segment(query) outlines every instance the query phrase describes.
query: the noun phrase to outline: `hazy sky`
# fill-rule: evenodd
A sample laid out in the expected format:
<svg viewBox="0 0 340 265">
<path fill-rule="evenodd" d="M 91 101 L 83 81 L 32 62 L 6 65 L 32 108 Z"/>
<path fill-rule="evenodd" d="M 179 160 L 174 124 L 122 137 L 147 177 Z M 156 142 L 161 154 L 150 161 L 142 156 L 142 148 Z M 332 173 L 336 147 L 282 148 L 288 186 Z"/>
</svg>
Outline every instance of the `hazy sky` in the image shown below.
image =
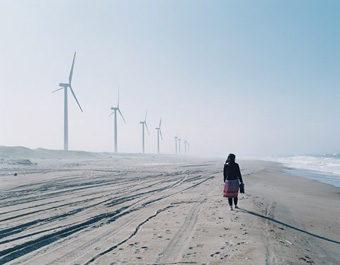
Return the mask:
<svg viewBox="0 0 340 265">
<path fill-rule="evenodd" d="M 51 93 L 62 82 L 67 82 L 74 51 L 77 52 L 72 85 L 84 112 L 80 111 L 74 99 L 69 93 L 69 150 L 102 151 L 113 151 L 113 116 L 109 117 L 111 107 L 116 105 L 118 84 L 120 88 L 120 107 L 128 124 L 118 121 L 118 151 L 123 152 L 141 152 L 141 122 L 147 109 L 150 135 L 146 135 L 146 153 L 156 153 L 156 129 L 160 118 L 163 117 L 161 151 L 165 153 L 174 153 L 176 135 L 189 141 L 191 153 L 203 155 L 227 155 L 230 151 L 240 155 L 274 155 L 340 152 L 340 0 L 290 0 L 279 1 L 267 0 L 202 1 L 194 0 L 143 1 L 85 0 L 0 0 L 0 145 L 36 148 L 63 149 L 63 92 Z"/>
</svg>

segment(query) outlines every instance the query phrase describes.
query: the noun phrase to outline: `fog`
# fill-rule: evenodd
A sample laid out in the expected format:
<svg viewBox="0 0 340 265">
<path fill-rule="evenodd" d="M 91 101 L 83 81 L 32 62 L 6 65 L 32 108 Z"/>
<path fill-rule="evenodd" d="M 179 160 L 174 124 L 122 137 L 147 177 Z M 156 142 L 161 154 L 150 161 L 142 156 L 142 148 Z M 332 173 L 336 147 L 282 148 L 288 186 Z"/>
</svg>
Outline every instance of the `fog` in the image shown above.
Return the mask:
<svg viewBox="0 0 340 265">
<path fill-rule="evenodd" d="M 111 108 L 117 105 L 118 86 L 120 90 L 120 107 L 127 124 L 118 116 L 118 151 L 124 153 L 142 153 L 142 132 L 140 123 L 148 110 L 147 122 L 150 133 L 145 135 L 145 153 L 157 153 L 157 128 L 161 117 L 163 139 L 160 144 L 160 153 L 175 154 L 175 135 L 189 142 L 191 155 L 224 156 L 231 151 L 242 156 L 274 155 L 340 152 L 339 134 L 340 94 L 339 18 L 340 4 L 334 1 L 319 2 L 302 1 L 268 2 L 260 1 L 110 1 L 0 1 L 0 30 L 1 34 L 0 55 L 0 146 L 22 146 L 33 148 L 63 149 L 64 96 L 62 91 L 52 93 L 60 83 L 67 82 L 73 58 L 73 52 L 77 52 L 74 68 L 72 87 L 84 111 L 80 111 L 71 93 L 68 93 L 69 127 L 69 149 L 99 152 L 114 152 L 114 123 Z"/>
</svg>

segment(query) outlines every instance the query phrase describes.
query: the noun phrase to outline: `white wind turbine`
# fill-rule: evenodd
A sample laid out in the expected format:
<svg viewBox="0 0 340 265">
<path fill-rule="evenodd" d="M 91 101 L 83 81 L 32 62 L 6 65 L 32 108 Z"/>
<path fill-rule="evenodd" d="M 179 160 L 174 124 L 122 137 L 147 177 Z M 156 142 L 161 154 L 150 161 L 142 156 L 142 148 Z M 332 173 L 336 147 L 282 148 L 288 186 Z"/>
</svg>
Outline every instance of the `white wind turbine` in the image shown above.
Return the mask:
<svg viewBox="0 0 340 265">
<path fill-rule="evenodd" d="M 76 97 L 71 85 L 73 73 L 74 64 L 76 55 L 76 53 L 75 51 L 72 64 L 69 76 L 69 82 L 67 83 L 60 83 L 59 86 L 62 87 L 52 92 L 53 93 L 62 89 L 64 89 L 64 150 L 68 151 L 68 98 L 67 89 L 70 88 L 70 90 L 80 109 L 83 113 L 83 111 Z"/>
<path fill-rule="evenodd" d="M 162 117 L 160 120 L 159 127 L 154 129 L 158 130 L 157 131 L 157 148 L 158 154 L 160 153 L 159 140 L 159 135 L 163 141 L 162 135 L 161 128 Z"/>
<path fill-rule="evenodd" d="M 117 152 L 117 111 L 118 111 L 124 122 L 126 125 L 126 122 L 119 107 L 119 87 L 118 89 L 118 98 L 117 107 L 111 107 L 111 111 L 112 109 L 113 111 L 109 116 L 113 115 L 114 113 L 114 150 L 116 154 Z"/>
<path fill-rule="evenodd" d="M 145 153 L 145 145 L 144 128 L 145 126 L 147 130 L 149 135 L 149 132 L 146 121 L 147 116 L 147 112 L 146 110 L 145 120 L 140 122 L 141 125 L 142 123 L 142 152 Z"/>
<path fill-rule="evenodd" d="M 181 153 L 181 140 L 183 140 L 178 137 L 177 138 L 179 147 L 179 153 Z"/>
<path fill-rule="evenodd" d="M 178 150 L 177 152 L 177 147 L 178 137 L 176 136 L 174 137 L 175 141 L 175 152 L 177 155 Z"/>
</svg>

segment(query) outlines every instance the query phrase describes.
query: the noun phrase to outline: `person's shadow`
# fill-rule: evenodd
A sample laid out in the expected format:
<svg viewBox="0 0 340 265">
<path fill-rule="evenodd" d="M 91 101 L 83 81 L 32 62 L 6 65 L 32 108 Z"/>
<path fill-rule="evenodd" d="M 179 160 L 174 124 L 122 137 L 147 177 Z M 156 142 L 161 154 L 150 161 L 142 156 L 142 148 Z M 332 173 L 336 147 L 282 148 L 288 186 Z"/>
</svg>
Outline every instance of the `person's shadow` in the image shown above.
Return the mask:
<svg viewBox="0 0 340 265">
<path fill-rule="evenodd" d="M 338 241 L 331 239 L 315 234 L 309 232 L 298 228 L 288 224 L 282 222 L 274 219 L 270 217 L 265 216 L 242 208 L 239 208 L 239 211 L 242 212 L 249 214 L 265 219 L 279 224 L 295 230 L 309 235 L 326 241 L 340 245 L 340 241 Z"/>
</svg>

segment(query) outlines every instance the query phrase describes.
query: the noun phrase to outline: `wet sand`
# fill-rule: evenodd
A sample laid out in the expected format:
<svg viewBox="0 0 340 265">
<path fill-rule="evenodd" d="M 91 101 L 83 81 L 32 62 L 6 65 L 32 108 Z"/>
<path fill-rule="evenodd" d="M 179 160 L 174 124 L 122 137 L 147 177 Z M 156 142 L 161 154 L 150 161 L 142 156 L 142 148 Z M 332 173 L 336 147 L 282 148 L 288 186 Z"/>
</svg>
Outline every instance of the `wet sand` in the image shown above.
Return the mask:
<svg viewBox="0 0 340 265">
<path fill-rule="evenodd" d="M 246 193 L 239 196 L 239 209 L 230 212 L 226 199 L 222 197 L 223 181 L 222 176 L 223 160 L 165 156 L 124 155 L 110 157 L 73 159 L 31 159 L 32 165 L 17 164 L 14 159 L 3 161 L 0 172 L 1 194 L 0 227 L 0 264 L 183 264 L 340 264 L 340 189 L 311 180 L 289 175 L 284 167 L 275 163 L 259 161 L 239 161 L 245 184 Z"/>
</svg>

